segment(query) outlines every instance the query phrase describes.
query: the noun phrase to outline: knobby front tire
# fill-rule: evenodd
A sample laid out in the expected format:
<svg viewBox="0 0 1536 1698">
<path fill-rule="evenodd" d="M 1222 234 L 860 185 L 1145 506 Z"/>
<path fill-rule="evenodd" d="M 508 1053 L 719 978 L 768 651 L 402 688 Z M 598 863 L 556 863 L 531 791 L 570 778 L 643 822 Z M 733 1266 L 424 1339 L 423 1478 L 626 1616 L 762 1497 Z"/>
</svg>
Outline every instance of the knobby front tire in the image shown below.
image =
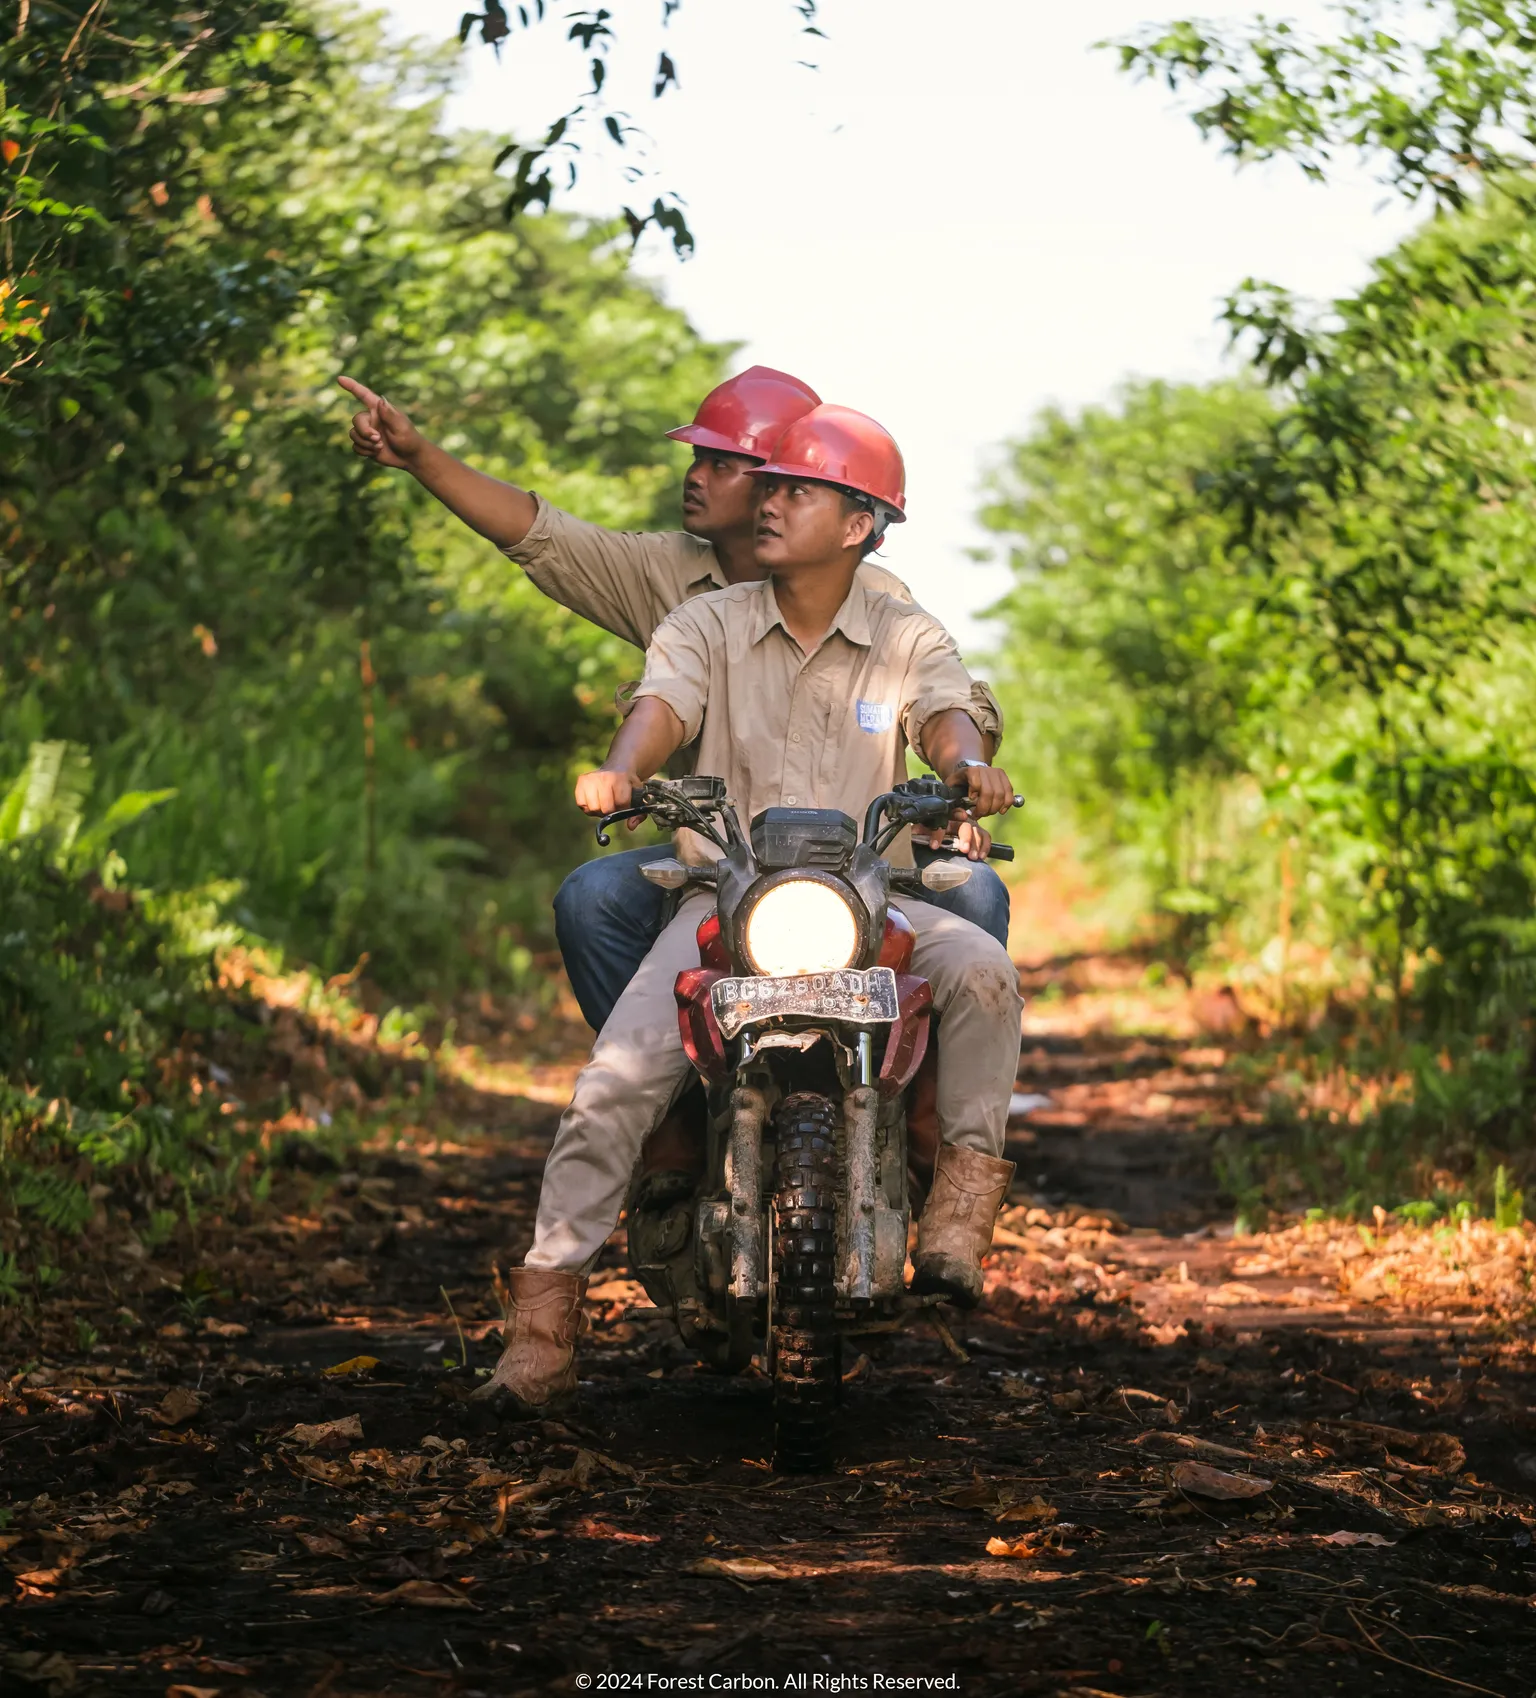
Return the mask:
<svg viewBox="0 0 1536 1698">
<path fill-rule="evenodd" d="M 781 1472 L 820 1472 L 830 1467 L 832 1430 L 841 1388 L 835 1302 L 837 1178 L 836 1163 L 837 1108 L 824 1096 L 801 1092 L 783 1100 L 774 1114 L 778 1165 L 774 1201 L 774 1468 Z"/>
</svg>

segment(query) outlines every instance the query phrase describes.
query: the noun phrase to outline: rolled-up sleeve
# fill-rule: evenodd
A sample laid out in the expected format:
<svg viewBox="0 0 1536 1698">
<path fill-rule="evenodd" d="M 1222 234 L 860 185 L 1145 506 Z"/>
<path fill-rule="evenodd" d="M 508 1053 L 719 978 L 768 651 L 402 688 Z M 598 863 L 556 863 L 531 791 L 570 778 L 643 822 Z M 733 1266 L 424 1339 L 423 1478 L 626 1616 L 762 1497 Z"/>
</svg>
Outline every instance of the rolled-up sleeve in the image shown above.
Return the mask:
<svg viewBox="0 0 1536 1698">
<path fill-rule="evenodd" d="M 935 621 L 926 620 L 913 645 L 907 674 L 901 718 L 908 744 L 921 753 L 923 728 L 934 715 L 956 709 L 966 712 L 984 734 L 990 729 L 984 718 L 984 709 L 978 705 L 974 684 L 949 633 Z"/>
<path fill-rule="evenodd" d="M 985 736 L 992 737 L 994 757 L 1002 745 L 1004 726 L 1002 708 L 989 684 L 980 680 L 972 680 L 971 716 Z"/>
<path fill-rule="evenodd" d="M 684 743 L 692 743 L 699 735 L 710 693 L 714 647 L 698 613 L 686 604 L 658 625 L 647 651 L 644 675 L 633 696 L 635 702 L 650 696 L 665 702 L 684 726 Z"/>
<path fill-rule="evenodd" d="M 547 596 L 584 618 L 642 649 L 647 645 L 657 621 L 681 599 L 674 563 L 666 556 L 671 534 L 616 531 L 573 517 L 536 494 L 535 521 L 521 541 L 502 550 L 507 557 L 524 568 L 531 581 Z"/>
</svg>

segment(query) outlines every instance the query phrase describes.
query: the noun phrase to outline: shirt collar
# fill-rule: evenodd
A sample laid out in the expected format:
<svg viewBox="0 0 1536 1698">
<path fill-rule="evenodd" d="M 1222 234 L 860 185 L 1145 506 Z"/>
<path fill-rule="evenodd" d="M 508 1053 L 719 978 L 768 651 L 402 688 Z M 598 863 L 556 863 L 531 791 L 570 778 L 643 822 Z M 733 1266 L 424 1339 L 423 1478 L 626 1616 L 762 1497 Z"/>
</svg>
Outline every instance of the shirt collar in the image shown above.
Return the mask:
<svg viewBox="0 0 1536 1698">
<path fill-rule="evenodd" d="M 868 648 L 872 643 L 866 596 L 862 587 L 856 580 L 833 619 L 822 642 L 837 631 L 855 645 Z M 754 619 L 751 641 L 755 647 L 776 625 L 784 631 L 786 636 L 790 635 L 779 610 L 771 577 L 759 585 L 759 593 L 755 600 Z"/>
</svg>

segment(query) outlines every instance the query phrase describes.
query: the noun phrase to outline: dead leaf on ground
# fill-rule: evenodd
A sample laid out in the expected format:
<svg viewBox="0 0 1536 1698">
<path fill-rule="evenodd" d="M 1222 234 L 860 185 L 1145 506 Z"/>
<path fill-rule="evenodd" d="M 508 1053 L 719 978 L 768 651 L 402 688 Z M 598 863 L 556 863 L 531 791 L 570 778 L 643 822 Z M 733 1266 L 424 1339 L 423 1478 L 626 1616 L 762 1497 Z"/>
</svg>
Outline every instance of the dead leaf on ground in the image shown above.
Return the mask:
<svg viewBox="0 0 1536 1698">
<path fill-rule="evenodd" d="M 284 1435 L 285 1439 L 311 1450 L 330 1450 L 345 1449 L 362 1441 L 364 1436 L 360 1416 L 353 1414 L 332 1421 L 312 1424 L 298 1423 Z"/>
<path fill-rule="evenodd" d="M 377 1473 L 392 1481 L 412 1481 L 420 1476 L 428 1460 L 422 1455 L 398 1454 L 381 1447 L 353 1451 L 348 1458 L 352 1468 Z"/>
<path fill-rule="evenodd" d="M 566 1490 L 585 1490 L 597 1473 L 608 1472 L 633 1481 L 640 1479 L 637 1471 L 604 1454 L 579 1448 L 569 1468 L 543 1468 L 536 1480 L 504 1487 L 498 1496 L 497 1517 L 493 1531 L 498 1536 L 504 1532 L 508 1513 L 511 1509 L 534 1502 Z"/>
<path fill-rule="evenodd" d="M 358 1475 L 348 1462 L 332 1462 L 312 1453 L 290 1458 L 290 1465 L 296 1472 L 322 1483 L 339 1487 L 357 1483 Z"/>
<path fill-rule="evenodd" d="M 577 1538 L 607 1540 L 618 1542 L 645 1544 L 660 1542 L 660 1534 L 642 1533 L 617 1528 L 594 1517 L 588 1516 L 579 1520 L 571 1530 L 571 1536 Z M 451 1554 L 451 1546 L 444 1554 Z"/>
<path fill-rule="evenodd" d="M 469 1598 L 449 1587 L 430 1580 L 415 1579 L 407 1581 L 376 1598 L 377 1603 L 408 1605 L 434 1608 L 471 1609 L 477 1608 Z"/>
<path fill-rule="evenodd" d="M 1454 1435 L 1439 1432 L 1419 1433 L 1380 1424 L 1349 1420 L 1316 1424 L 1333 1438 L 1341 1434 L 1356 1442 L 1376 1445 L 1442 1473 L 1453 1474 L 1465 1467 L 1466 1455 L 1462 1442 Z"/>
<path fill-rule="evenodd" d="M 1040 1496 L 1036 1495 L 1026 1500 L 1011 1504 L 1001 1510 L 994 1518 L 1000 1522 L 1048 1522 L 1056 1520 L 1059 1511 Z"/>
<path fill-rule="evenodd" d="M 62 1698 L 76 1689 L 77 1675 L 74 1665 L 60 1652 L 47 1653 L 35 1650 L 10 1653 L 4 1658 L 4 1668 L 11 1674 L 33 1686 L 43 1688 L 50 1698 Z"/>
<path fill-rule="evenodd" d="M 335 1378 L 354 1376 L 365 1376 L 372 1373 L 379 1365 L 379 1359 L 368 1355 L 358 1355 L 326 1368 L 322 1372 L 324 1377 Z"/>
<path fill-rule="evenodd" d="M 1272 1489 L 1273 1482 L 1257 1476 L 1236 1474 L 1214 1468 L 1198 1462 L 1184 1461 L 1175 1465 L 1171 1477 L 1173 1485 L 1187 1494 L 1222 1501 L 1244 1500 L 1260 1496 Z"/>
<path fill-rule="evenodd" d="M 350 1555 L 347 1547 L 338 1539 L 329 1534 L 298 1532 L 295 1537 L 312 1556 L 340 1558 Z"/>
<path fill-rule="evenodd" d="M 1328 1535 L 1316 1535 L 1319 1542 L 1342 1547 L 1369 1546 L 1382 1547 L 1393 1547 L 1398 1541 L 1374 1532 L 1359 1532 L 1340 1530 Z"/>
<path fill-rule="evenodd" d="M 220 1688 L 200 1687 L 178 1682 L 166 1688 L 166 1698 L 219 1698 Z"/>
<path fill-rule="evenodd" d="M 1248 1462 L 1254 1459 L 1246 1452 L 1207 1440 L 1159 1429 L 1152 1429 L 1137 1435 L 1132 1441 L 1133 1445 L 1175 1450 L 1190 1455 L 1223 1460 Z"/>
<path fill-rule="evenodd" d="M 1272 1300 L 1252 1286 L 1239 1282 L 1227 1282 L 1205 1294 L 1204 1303 L 1210 1307 L 1232 1307 L 1262 1305 Z"/>
<path fill-rule="evenodd" d="M 748 1583 L 791 1580 L 799 1577 L 797 1570 L 782 1567 L 764 1559 L 753 1557 L 736 1558 L 706 1558 L 687 1566 L 683 1572 L 692 1576 L 721 1578 Z"/>
<path fill-rule="evenodd" d="M 1011 1540 L 996 1536 L 989 1539 L 986 1548 L 989 1555 L 1014 1559 L 1035 1558 L 1045 1555 L 1071 1556 L 1072 1552 L 1064 1543 L 1068 1529 L 1062 1526 L 1033 1531 Z"/>
<path fill-rule="evenodd" d="M 202 1321 L 201 1330 L 205 1335 L 221 1338 L 230 1339 L 248 1336 L 251 1328 L 241 1323 L 232 1321 L 222 1321 L 209 1316 Z"/>
<path fill-rule="evenodd" d="M 200 1393 L 185 1387 L 173 1387 L 167 1392 L 159 1405 L 147 1412 L 151 1420 L 160 1425 L 169 1426 L 179 1425 L 191 1419 L 203 1408 L 206 1400 Z"/>
</svg>

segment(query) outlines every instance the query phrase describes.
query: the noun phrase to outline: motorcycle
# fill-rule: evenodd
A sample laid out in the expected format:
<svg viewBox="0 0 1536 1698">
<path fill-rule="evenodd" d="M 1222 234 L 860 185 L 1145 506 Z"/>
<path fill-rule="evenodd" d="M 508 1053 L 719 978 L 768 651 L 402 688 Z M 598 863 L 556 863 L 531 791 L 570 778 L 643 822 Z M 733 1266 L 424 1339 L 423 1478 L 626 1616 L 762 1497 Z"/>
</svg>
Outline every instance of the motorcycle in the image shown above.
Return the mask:
<svg viewBox="0 0 1536 1698">
<path fill-rule="evenodd" d="M 644 866 L 644 877 L 679 897 L 712 890 L 716 901 L 697 929 L 700 965 L 680 972 L 675 987 L 683 1045 L 703 1088 L 693 1094 L 693 1135 L 702 1148 L 702 1163 L 641 1173 L 631 1188 L 626 1216 L 631 1269 L 657 1307 L 710 1367 L 737 1373 L 764 1347 L 774 1400 L 774 1468 L 817 1472 L 827 1466 L 841 1382 L 841 1334 L 895 1312 L 903 1299 L 910 1214 L 907 1098 L 928 1051 L 932 997 L 928 982 L 910 972 L 914 929 L 889 898 L 955 889 L 972 874 L 966 859 L 937 860 L 924 869 L 892 867 L 881 855 L 903 828 L 943 829 L 968 795 L 929 776 L 897 785 L 870 803 L 861 829 L 841 811 L 774 807 L 757 815 L 745 837 L 722 780 L 703 776 L 638 785 L 629 806 L 602 818 L 597 841 L 619 820 L 647 817 L 664 830 L 690 829 L 720 852 L 713 865 L 664 859 Z M 1012 849 L 994 845 L 992 858 L 1012 859 Z"/>
</svg>

